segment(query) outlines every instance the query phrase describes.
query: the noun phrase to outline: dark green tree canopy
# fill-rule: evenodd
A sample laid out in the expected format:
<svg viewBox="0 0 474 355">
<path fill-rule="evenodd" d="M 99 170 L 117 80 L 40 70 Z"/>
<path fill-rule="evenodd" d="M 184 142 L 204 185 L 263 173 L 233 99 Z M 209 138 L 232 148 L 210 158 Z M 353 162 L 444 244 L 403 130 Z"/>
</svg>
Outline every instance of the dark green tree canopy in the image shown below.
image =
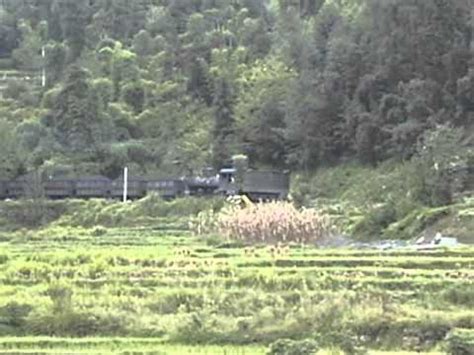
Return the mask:
<svg viewBox="0 0 474 355">
<path fill-rule="evenodd" d="M 472 0 L 348 0 L 344 1 L 322 0 L 202 0 L 136 0 L 68 0 L 24 1 L 4 0 L 0 9 L 0 79 L 5 80 L 0 103 L 0 122 L 13 126 L 26 153 L 35 153 L 37 163 L 69 162 L 76 166 L 106 163 L 109 173 L 131 158 L 144 171 L 157 168 L 172 172 L 179 166 L 220 165 L 236 154 L 247 154 L 252 166 L 290 167 L 295 170 L 309 170 L 349 160 L 375 165 L 386 160 L 409 160 L 416 154 L 417 146 L 426 134 L 440 125 L 451 125 L 471 134 L 474 116 L 474 48 Z M 40 84 L 43 68 L 46 75 L 45 87 Z"/>
</svg>

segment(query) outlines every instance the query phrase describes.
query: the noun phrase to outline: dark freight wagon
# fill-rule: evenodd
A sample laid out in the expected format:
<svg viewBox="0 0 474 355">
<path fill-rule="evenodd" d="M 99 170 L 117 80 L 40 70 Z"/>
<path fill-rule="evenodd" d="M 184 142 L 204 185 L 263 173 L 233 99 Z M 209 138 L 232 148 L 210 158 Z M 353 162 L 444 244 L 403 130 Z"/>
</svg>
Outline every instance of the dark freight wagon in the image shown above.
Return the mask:
<svg viewBox="0 0 474 355">
<path fill-rule="evenodd" d="M 143 178 L 139 177 L 129 176 L 127 182 L 127 197 L 130 199 L 138 199 L 144 197 L 146 194 L 146 182 Z M 111 185 L 111 197 L 116 198 L 122 198 L 124 190 L 124 179 L 122 175 L 121 177 L 113 181 Z"/>
<path fill-rule="evenodd" d="M 29 180 L 27 176 L 22 176 L 18 178 L 7 183 L 7 198 L 18 199 L 31 194 L 27 193 L 31 190 L 35 190 L 33 185 Z"/>
<path fill-rule="evenodd" d="M 88 177 L 81 177 L 75 180 L 75 195 L 79 198 L 105 198 L 110 197 L 111 180 L 106 177 L 102 176 L 92 176 Z"/>
<path fill-rule="evenodd" d="M 46 181 L 44 185 L 44 190 L 45 196 L 51 199 L 61 199 L 70 197 L 74 197 L 76 193 L 75 188 L 75 182 L 73 179 L 57 178 L 53 178 Z"/>
<path fill-rule="evenodd" d="M 270 199 L 287 199 L 289 192 L 289 174 L 275 171 L 255 171 L 249 170 L 244 175 L 243 182 L 241 191 L 251 199 L 256 200 L 261 199 L 265 200 Z"/>
<path fill-rule="evenodd" d="M 0 199 L 4 199 L 8 197 L 7 194 L 7 181 L 4 181 L 0 180 Z"/>
<path fill-rule="evenodd" d="M 134 200 L 144 197 L 146 194 L 146 181 L 142 177 L 138 176 L 129 176 L 127 180 L 127 198 Z M 123 196 L 124 184 L 125 186 L 123 176 L 111 182 L 110 194 L 112 198 L 121 199 Z"/>
<path fill-rule="evenodd" d="M 289 190 L 289 174 L 275 171 L 244 170 L 239 174 L 235 168 L 224 168 L 217 175 L 207 174 L 183 178 L 149 178 L 138 176 L 129 176 L 127 180 L 127 199 L 138 199 L 152 193 L 156 194 L 165 199 L 171 199 L 187 195 L 194 196 L 212 196 L 216 194 L 230 196 L 243 193 L 253 200 L 271 200 L 287 198 Z M 124 181 L 123 176 L 113 181 L 103 176 L 85 176 L 71 177 L 59 176 L 55 177 L 33 172 L 11 181 L 0 181 L 0 199 L 36 198 L 43 197 L 53 199 L 76 198 L 82 199 L 95 198 L 109 198 L 122 199 L 124 192 Z"/>
<path fill-rule="evenodd" d="M 170 199 L 182 196 L 186 193 L 186 185 L 184 181 L 177 179 L 155 179 L 157 180 L 152 179 L 148 179 L 146 185 L 147 194 L 154 193 L 160 196 L 165 199 Z"/>
<path fill-rule="evenodd" d="M 268 200 L 287 199 L 289 192 L 290 178 L 289 173 L 274 171 L 267 171 L 249 170 L 242 172 L 240 178 L 236 169 L 232 168 L 220 169 L 219 176 L 219 187 L 218 191 L 222 194 L 231 195 L 242 194 L 247 195 L 250 199 L 255 201 L 262 200 Z"/>
</svg>

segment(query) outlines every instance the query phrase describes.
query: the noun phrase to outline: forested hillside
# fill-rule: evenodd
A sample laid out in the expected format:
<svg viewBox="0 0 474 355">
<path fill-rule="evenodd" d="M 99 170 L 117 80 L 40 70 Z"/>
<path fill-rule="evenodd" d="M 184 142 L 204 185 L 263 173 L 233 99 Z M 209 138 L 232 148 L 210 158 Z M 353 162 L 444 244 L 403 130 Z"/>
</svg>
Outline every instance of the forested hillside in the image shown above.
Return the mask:
<svg viewBox="0 0 474 355">
<path fill-rule="evenodd" d="M 308 172 L 324 167 L 355 161 L 374 167 L 386 161 L 401 162 L 417 159 L 436 163 L 436 172 L 472 166 L 472 125 L 474 121 L 474 7 L 471 0 L 85 0 L 3 0 L 0 9 L 0 147 L 0 176 L 12 178 L 35 168 L 53 168 L 78 173 L 99 173 L 115 178 L 126 164 L 139 174 L 181 174 L 211 165 L 219 166 L 234 154 L 247 154 L 253 167 L 268 166 Z M 44 86 L 40 83 L 43 67 L 46 74 Z"/>
</svg>

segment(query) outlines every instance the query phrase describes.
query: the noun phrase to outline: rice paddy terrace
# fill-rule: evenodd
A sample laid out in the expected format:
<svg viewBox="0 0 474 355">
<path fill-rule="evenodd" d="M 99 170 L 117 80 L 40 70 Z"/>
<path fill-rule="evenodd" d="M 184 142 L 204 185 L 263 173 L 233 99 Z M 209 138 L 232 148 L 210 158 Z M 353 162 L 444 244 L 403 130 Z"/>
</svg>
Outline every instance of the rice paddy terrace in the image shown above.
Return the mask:
<svg viewBox="0 0 474 355">
<path fill-rule="evenodd" d="M 453 332 L 469 332 L 474 326 L 474 252 L 473 248 L 422 252 L 415 251 L 327 250 L 298 246 L 245 248 L 213 237 L 202 239 L 191 236 L 184 220 L 167 218 L 154 227 L 127 229 L 83 229 L 53 228 L 40 232 L 23 231 L 0 235 L 0 353 L 16 354 L 87 353 L 182 354 L 265 354 L 269 344 L 281 338 L 314 339 L 320 349 L 357 353 L 369 348 L 374 353 L 422 351 L 445 353 L 447 335 Z"/>
</svg>

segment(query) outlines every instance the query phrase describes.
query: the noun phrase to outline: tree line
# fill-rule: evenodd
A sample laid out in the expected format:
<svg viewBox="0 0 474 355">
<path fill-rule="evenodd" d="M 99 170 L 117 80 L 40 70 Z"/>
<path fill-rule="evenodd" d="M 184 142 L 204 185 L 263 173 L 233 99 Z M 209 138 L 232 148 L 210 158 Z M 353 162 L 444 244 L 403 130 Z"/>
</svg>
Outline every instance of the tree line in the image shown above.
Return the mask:
<svg viewBox="0 0 474 355">
<path fill-rule="evenodd" d="M 462 132 L 451 145 L 468 145 L 474 121 L 474 17 L 470 0 L 135 0 L 4 0 L 0 7 L 0 78 L 4 78 L 5 86 L 0 104 L 0 177 L 10 178 L 32 169 L 52 168 L 81 173 L 98 173 L 115 177 L 126 164 L 139 174 L 172 174 L 196 171 L 205 166 L 220 166 L 235 154 L 247 154 L 251 166 L 313 171 L 320 167 L 356 160 L 362 164 L 376 165 L 387 160 L 406 161 L 419 155 L 423 139 L 440 127 Z M 46 70 L 46 88 L 23 80 L 8 80 L 10 72 L 35 73 Z"/>
</svg>

